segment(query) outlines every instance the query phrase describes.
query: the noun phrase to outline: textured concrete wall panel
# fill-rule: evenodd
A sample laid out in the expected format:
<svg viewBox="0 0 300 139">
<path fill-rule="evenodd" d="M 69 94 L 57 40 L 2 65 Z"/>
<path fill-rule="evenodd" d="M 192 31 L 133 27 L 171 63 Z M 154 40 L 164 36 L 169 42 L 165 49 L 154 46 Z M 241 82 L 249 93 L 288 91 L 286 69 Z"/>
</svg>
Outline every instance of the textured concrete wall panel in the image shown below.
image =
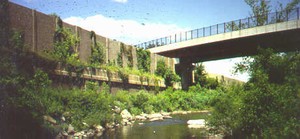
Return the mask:
<svg viewBox="0 0 300 139">
<path fill-rule="evenodd" d="M 124 45 L 125 51 L 124 49 L 123 56 L 124 56 L 123 59 L 123 67 L 128 67 L 129 61 L 128 57 L 130 53 L 131 54 L 130 50 L 131 51 L 133 49 L 129 48 L 131 47 L 125 44 Z"/>
<path fill-rule="evenodd" d="M 133 67 L 134 69 L 138 69 L 137 64 L 137 57 L 136 48 L 132 46 L 129 47 L 132 47 L 133 63 Z"/>
<path fill-rule="evenodd" d="M 12 3 L 9 3 L 9 7 L 10 27 L 15 29 L 24 33 L 25 44 L 31 48 L 28 49 L 41 51 L 45 50 L 49 50 L 53 49 L 53 41 L 55 32 L 56 24 L 55 18 L 53 17 Z M 77 50 L 79 53 L 79 58 L 84 62 L 89 63 L 91 52 L 91 46 L 90 31 L 85 30 L 75 26 L 63 22 L 63 27 L 71 30 L 71 32 L 79 37 L 80 41 Z M 106 50 L 106 57 L 107 61 L 114 62 L 117 64 L 117 59 L 120 52 L 120 48 L 121 42 L 109 39 L 99 35 L 96 36 L 98 42 L 102 43 Z M 151 60 L 150 69 L 153 74 L 156 68 L 157 62 L 159 59 L 163 59 L 169 67 L 173 67 L 173 60 L 165 58 L 161 56 L 155 54 L 151 54 Z M 132 54 L 133 58 L 133 67 L 137 69 L 137 57 L 136 48 L 131 46 L 125 45 L 125 53 L 131 49 Z M 128 56 L 123 56 L 123 62 L 126 67 L 128 64 Z"/>
<path fill-rule="evenodd" d="M 56 24 L 55 17 L 53 16 L 46 15 L 42 13 L 38 12 L 36 12 L 35 15 L 36 15 L 36 19 L 37 23 L 36 28 L 37 32 L 36 30 L 37 36 L 36 34 L 37 41 L 36 39 L 37 45 L 37 50 L 38 52 L 42 52 L 45 50 L 53 50 L 54 39 L 55 29 Z"/>
<path fill-rule="evenodd" d="M 109 39 L 108 42 L 109 40 L 108 45 L 108 60 L 111 62 L 115 61 L 116 65 L 117 58 L 120 51 L 120 42 Z"/>
<path fill-rule="evenodd" d="M 97 42 L 98 42 L 104 47 L 105 51 L 105 61 L 107 64 L 108 60 L 108 45 L 107 47 L 108 44 L 106 42 L 107 38 L 102 36 L 100 36 L 96 34 L 96 38 Z"/>
<path fill-rule="evenodd" d="M 151 73 L 155 73 L 157 62 L 157 57 L 158 55 L 151 53 L 150 56 L 151 60 L 150 67 L 150 71 Z"/>
<path fill-rule="evenodd" d="M 89 63 L 91 54 L 91 44 L 92 42 L 90 38 L 90 32 L 85 30 L 78 27 L 77 29 L 80 40 L 79 51 L 78 49 L 79 55 L 80 60 L 84 62 Z"/>
<path fill-rule="evenodd" d="M 33 21 L 32 10 L 18 5 L 13 3 L 9 3 L 9 7 L 8 8 L 10 21 L 9 22 L 11 30 L 14 29 L 23 33 L 24 37 L 25 45 L 29 47 L 30 50 L 34 50 L 33 47 Z"/>
<path fill-rule="evenodd" d="M 104 46 L 106 46 L 106 38 L 102 36 L 96 35 L 96 40 L 102 44 Z"/>
<path fill-rule="evenodd" d="M 76 34 L 76 26 L 63 22 L 63 27 L 69 29 L 70 29 L 73 34 Z"/>
</svg>

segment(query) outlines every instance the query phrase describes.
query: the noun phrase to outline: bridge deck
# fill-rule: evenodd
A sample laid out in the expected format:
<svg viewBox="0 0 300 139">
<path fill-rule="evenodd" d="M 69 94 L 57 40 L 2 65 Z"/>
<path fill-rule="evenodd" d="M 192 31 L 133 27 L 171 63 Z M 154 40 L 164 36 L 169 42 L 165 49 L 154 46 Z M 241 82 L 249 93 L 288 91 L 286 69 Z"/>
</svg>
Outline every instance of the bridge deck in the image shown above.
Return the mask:
<svg viewBox="0 0 300 139">
<path fill-rule="evenodd" d="M 300 34 L 299 30 L 300 22 L 299 20 L 300 12 L 299 8 L 289 10 L 276 12 L 267 14 L 265 20 L 257 20 L 263 17 L 250 17 L 211 26 L 180 33 L 166 37 L 154 40 L 137 45 L 135 46 L 149 49 L 153 53 L 159 54 L 165 56 L 175 58 L 188 59 L 194 62 L 204 61 L 242 56 L 246 56 L 255 54 L 258 46 L 265 47 L 269 47 L 273 48 L 277 51 L 290 51 L 299 49 L 299 38 Z M 262 21 L 264 22 L 257 22 Z"/>
<path fill-rule="evenodd" d="M 300 20 L 295 20 L 273 24 L 240 30 L 211 36 L 204 37 L 171 44 L 166 45 L 149 49 L 151 53 L 156 53 L 165 56 L 175 58 L 191 58 L 195 62 L 226 58 L 234 57 L 251 55 L 256 53 L 257 46 L 266 47 L 271 47 L 280 51 L 289 51 L 299 49 L 300 45 Z"/>
</svg>

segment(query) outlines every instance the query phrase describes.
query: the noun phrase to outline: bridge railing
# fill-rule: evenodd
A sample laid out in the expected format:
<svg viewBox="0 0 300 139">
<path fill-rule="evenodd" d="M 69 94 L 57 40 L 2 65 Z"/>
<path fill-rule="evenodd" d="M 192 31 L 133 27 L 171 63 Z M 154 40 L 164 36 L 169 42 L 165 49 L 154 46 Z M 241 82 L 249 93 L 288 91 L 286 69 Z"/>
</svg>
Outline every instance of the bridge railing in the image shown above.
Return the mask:
<svg viewBox="0 0 300 139">
<path fill-rule="evenodd" d="M 168 36 L 150 41 L 135 45 L 137 47 L 146 49 L 176 43 L 204 37 L 220 34 L 245 29 L 266 25 L 283 22 L 295 20 L 299 20 L 300 13 L 299 12 L 299 6 L 298 8 L 280 11 L 278 11 L 260 16 L 254 16 L 228 22 L 218 24 L 207 27 L 205 27 L 178 33 Z"/>
</svg>

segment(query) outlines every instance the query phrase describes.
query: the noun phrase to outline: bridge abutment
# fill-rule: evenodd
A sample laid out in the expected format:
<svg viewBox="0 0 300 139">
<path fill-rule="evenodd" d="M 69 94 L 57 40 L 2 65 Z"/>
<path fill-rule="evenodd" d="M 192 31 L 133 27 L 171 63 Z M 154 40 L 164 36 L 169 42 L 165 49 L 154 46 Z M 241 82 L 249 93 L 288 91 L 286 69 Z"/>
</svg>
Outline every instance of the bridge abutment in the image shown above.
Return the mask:
<svg viewBox="0 0 300 139">
<path fill-rule="evenodd" d="M 188 59 L 180 58 L 180 63 L 176 65 L 176 71 L 179 76 L 180 74 L 181 79 L 181 83 L 183 91 L 184 90 L 188 90 L 189 86 L 191 86 L 193 83 L 193 76 L 192 72 L 194 68 L 194 67 L 190 59 Z"/>
</svg>

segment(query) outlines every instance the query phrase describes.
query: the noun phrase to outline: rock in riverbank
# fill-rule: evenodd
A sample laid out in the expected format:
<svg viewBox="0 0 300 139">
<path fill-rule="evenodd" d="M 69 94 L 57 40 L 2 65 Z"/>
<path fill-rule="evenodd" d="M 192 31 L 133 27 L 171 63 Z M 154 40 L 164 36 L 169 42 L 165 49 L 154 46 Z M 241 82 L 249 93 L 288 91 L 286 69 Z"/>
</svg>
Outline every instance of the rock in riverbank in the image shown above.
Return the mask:
<svg viewBox="0 0 300 139">
<path fill-rule="evenodd" d="M 187 123 L 189 128 L 206 128 L 205 121 L 204 119 L 198 119 L 196 120 L 188 120 Z"/>
<path fill-rule="evenodd" d="M 123 119 L 132 120 L 132 114 L 131 116 L 130 111 L 129 113 L 127 109 L 125 109 L 121 111 L 121 116 Z"/>
</svg>

